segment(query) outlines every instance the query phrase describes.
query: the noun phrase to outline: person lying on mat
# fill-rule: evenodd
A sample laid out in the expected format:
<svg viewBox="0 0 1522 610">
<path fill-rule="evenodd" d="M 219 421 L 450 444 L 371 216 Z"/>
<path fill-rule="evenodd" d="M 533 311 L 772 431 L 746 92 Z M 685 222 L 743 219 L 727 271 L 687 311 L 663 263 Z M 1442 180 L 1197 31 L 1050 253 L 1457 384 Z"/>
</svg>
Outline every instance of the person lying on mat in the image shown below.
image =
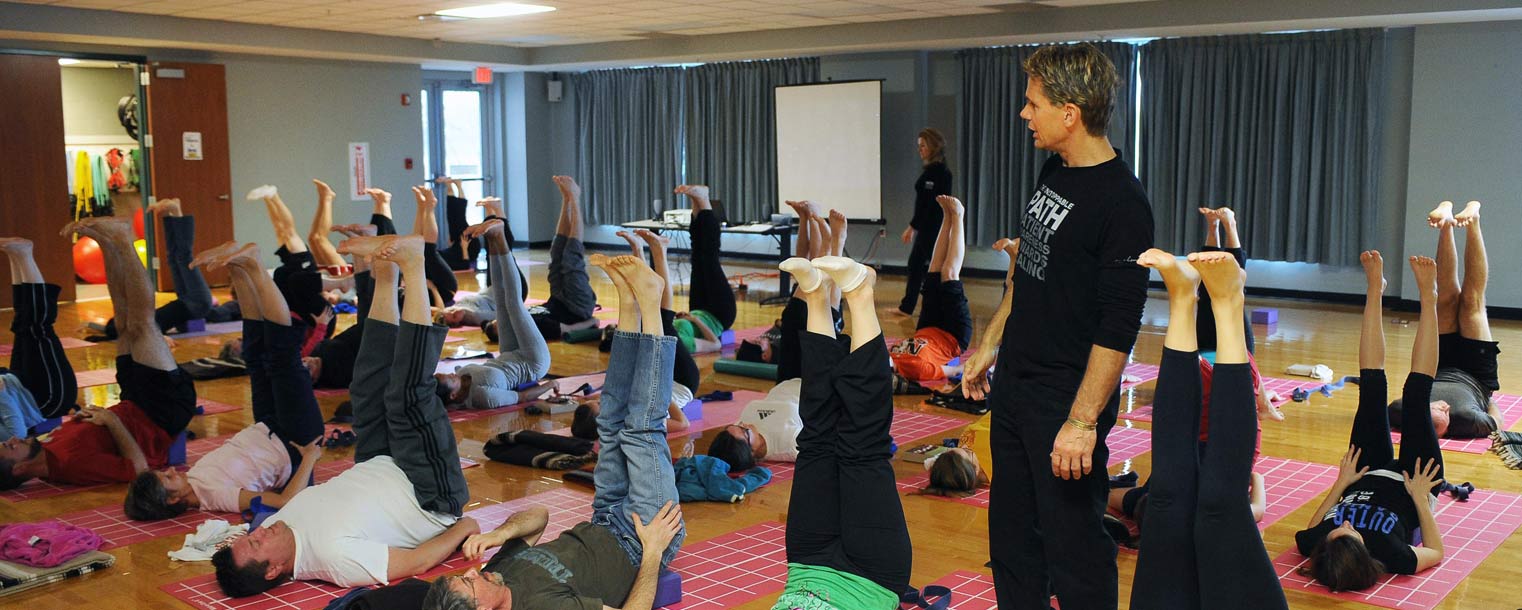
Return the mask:
<svg viewBox="0 0 1522 610">
<path fill-rule="evenodd" d="M 597 427 L 602 448 L 594 473 L 595 491 L 592 520 L 576 525 L 551 542 L 538 543 L 548 523 L 548 512 L 540 506 L 514 514 L 495 530 L 468 538 L 463 548 L 467 558 L 477 562 L 492 548 L 501 548 L 485 567 L 434 581 L 423 604 L 425 610 L 608 608 L 647 610 L 652 607 L 660 570 L 674 557 L 686 536 L 664 424 L 676 339 L 663 335 L 659 309 L 663 280 L 637 257 L 592 255 L 591 262 L 606 271 L 619 292 L 619 331 L 615 334 Z"/>
<path fill-rule="evenodd" d="M 292 498 L 258 528 L 213 555 L 212 562 L 221 591 L 234 598 L 263 593 L 288 579 L 325 581 L 345 587 L 381 584 L 424 572 L 444 561 L 470 535 L 480 532 L 475 520 L 460 517 L 469 497 L 451 424 L 435 390 L 433 375 L 448 329 L 430 323 L 421 236 L 354 237 L 339 244 L 340 252 L 371 258 L 376 287 L 350 392 L 353 405 L 356 465 L 326 483 L 311 487 Z M 399 312 L 396 290 L 398 265 L 407 295 Z"/>
<path fill-rule="evenodd" d="M 1483 438 L 1500 429 L 1503 419 L 1492 396 L 1500 389 L 1497 373 L 1498 342 L 1493 340 L 1486 309 L 1488 262 L 1479 219 L 1480 202 L 1470 201 L 1459 214 L 1452 214 L 1452 203 L 1445 201 L 1429 215 L 1428 222 L 1439 230 L 1439 243 L 1436 257 L 1438 273 L 1438 366 L 1429 407 L 1440 437 L 1458 439 Z M 1454 227 L 1466 229 L 1463 281 L 1459 280 Z M 1404 424 L 1403 400 L 1395 399 L 1388 408 L 1392 426 L 1398 429 Z"/>
<path fill-rule="evenodd" d="M 54 329 L 58 311 L 59 286 L 47 283 L 35 261 L 32 242 L 21 237 L 0 238 L 0 253 L 6 255 L 9 264 L 13 298 L 12 350 L 8 368 L 0 367 L 0 433 L 0 440 L 25 439 L 32 428 L 49 418 L 60 417 L 76 407 L 78 390 L 73 368 Z"/>
<path fill-rule="evenodd" d="M 795 285 L 793 293 L 783 311 L 769 332 L 761 337 L 741 341 L 735 352 L 736 360 L 769 363 L 778 365 L 778 380 L 784 381 L 801 377 L 801 359 L 798 335 L 805 328 L 807 319 L 807 306 L 799 296 Z M 848 229 L 847 218 L 841 213 L 833 209 L 826 213 L 821 205 L 808 200 L 784 202 L 793 208 L 798 217 L 798 231 L 795 256 L 807 260 L 823 256 L 843 256 Z M 840 310 L 841 295 L 838 289 L 831 288 L 828 298 L 838 331 L 843 321 Z"/>
<path fill-rule="evenodd" d="M 758 461 L 795 462 L 798 454 L 798 437 L 803 427 L 799 410 L 801 383 L 797 377 L 783 381 L 772 388 L 764 398 L 753 401 L 744 408 L 735 424 L 725 426 L 709 445 L 706 454 L 730 464 L 731 472 L 742 472 L 754 467 Z"/>
<path fill-rule="evenodd" d="M 551 366 L 550 351 L 545 340 L 538 331 L 523 302 L 518 268 L 503 232 L 504 222 L 494 219 L 467 228 L 461 235 L 465 240 L 485 236 L 492 277 L 491 288 L 495 301 L 501 304 L 497 309 L 498 328 L 506 331 L 499 335 L 500 354 L 488 362 L 455 367 L 456 373 L 436 373 L 439 396 L 448 406 L 462 406 L 474 409 L 492 409 L 533 399 L 546 392 L 554 385 L 550 382 L 540 382 Z M 519 386 L 539 382 L 535 387 L 521 392 L 516 390 Z"/>
<path fill-rule="evenodd" d="M 1245 271 L 1247 259 L 1240 241 L 1236 216 L 1229 207 L 1209 208 L 1202 207 L 1197 210 L 1206 220 L 1205 242 L 1199 252 L 1225 252 L 1230 254 Z M 1258 373 L 1255 360 L 1251 360 L 1255 347 L 1255 340 L 1249 324 L 1246 339 L 1250 360 L 1254 374 L 1256 405 L 1260 419 L 1284 420 L 1283 412 L 1274 404 L 1279 400 L 1278 394 L 1264 388 L 1262 378 Z M 1211 304 L 1211 297 L 1206 290 L 1199 291 L 1199 301 L 1197 309 L 1196 334 L 1202 352 L 1215 352 L 1215 319 Z M 1202 363 L 1207 360 L 1202 353 Z"/>
<path fill-rule="evenodd" d="M 571 176 L 552 176 L 562 196 L 555 234 L 551 244 L 547 276 L 550 294 L 543 306 L 532 308 L 531 313 L 542 337 L 546 340 L 559 340 L 565 332 L 597 327 L 598 322 L 593 313 L 597 307 L 597 295 L 592 289 L 586 267 L 586 255 L 583 241 L 584 229 L 580 207 L 581 188 Z M 481 327 L 490 341 L 497 342 L 498 334 L 497 321 L 488 318 Z M 502 216 L 500 205 L 493 202 L 485 205 L 493 216 Z M 521 286 L 526 296 L 526 283 Z"/>
<path fill-rule="evenodd" d="M 681 432 L 689 429 L 690 421 L 682 408 L 694 400 L 694 395 L 683 383 L 673 380 L 671 388 L 671 397 L 668 403 L 668 418 L 666 426 L 668 432 Z M 587 440 L 597 440 L 596 420 L 600 412 L 600 396 L 594 396 L 582 402 L 576 409 L 570 429 L 572 437 Z M 679 352 L 674 359 L 677 366 L 681 366 L 682 358 Z M 677 350 L 681 352 L 680 343 Z M 669 333 L 664 336 L 674 336 Z"/>
<path fill-rule="evenodd" d="M 1230 254 L 1222 252 L 1194 253 L 1183 261 L 1155 247 L 1139 255 L 1137 264 L 1160 271 L 1168 291 L 1170 316 L 1155 398 L 1153 432 L 1154 473 L 1150 480 L 1150 507 L 1142 523 L 1142 545 L 1130 605 L 1138 610 L 1196 608 L 1288 609 L 1287 601 L 1242 490 L 1251 478 L 1258 425 L 1243 315 L 1245 273 Z M 1199 357 L 1195 321 L 1199 284 L 1210 293 L 1215 319 L 1216 364 L 1212 375 L 1208 446 L 1202 451 L 1199 443 L 1204 391 L 1198 365 Z"/>
<path fill-rule="evenodd" d="M 922 288 L 923 304 L 914 336 L 898 343 L 890 349 L 890 357 L 895 372 L 894 393 L 928 393 L 919 382 L 952 378 L 961 374 L 960 367 L 951 366 L 949 362 L 960 357 L 969 345 L 973 331 L 973 323 L 960 275 L 965 252 L 962 219 L 965 208 L 959 200 L 948 195 L 940 195 L 936 200 L 942 208 L 942 222 Z"/>
<path fill-rule="evenodd" d="M 720 260 L 721 240 L 720 220 L 709 199 L 709 187 L 702 185 L 680 185 L 673 192 L 688 197 L 692 210 L 692 217 L 688 228 L 691 240 L 689 299 L 689 312 L 675 312 L 673 325 L 678 339 L 689 352 L 694 354 L 716 352 L 723 348 L 719 336 L 733 325 L 737 312 L 734 292 L 725 274 Z"/>
<path fill-rule="evenodd" d="M 807 331 L 801 334 L 803 362 L 800 411 L 803 427 L 798 437 L 798 456 L 786 527 L 788 570 L 785 590 L 772 608 L 776 610 L 799 608 L 854 610 L 898 608 L 900 594 L 909 590 L 912 546 L 895 480 L 890 451 L 893 404 L 890 359 L 874 306 L 874 271 L 848 258 L 828 256 L 807 261 L 793 257 L 780 265 L 797 279 L 808 308 Z M 825 296 L 826 281 L 841 289 L 848 307 L 851 336 L 839 338 Z"/>
<path fill-rule="evenodd" d="M 227 243 L 202 253 L 191 264 L 191 268 L 228 268 L 230 280 L 243 297 L 243 358 L 248 367 L 254 422 L 192 465 L 187 473 L 168 468 L 139 473 L 129 488 L 123 505 L 125 514 L 133 520 L 158 520 L 171 518 L 193 509 L 235 513 L 250 509 L 256 497 L 267 507 L 280 509 L 307 486 L 323 447 L 324 424 L 307 369 L 301 365 L 300 348 L 307 329 L 301 319 L 293 319 L 284 297 L 261 265 L 262 256 L 255 244 Z"/>
<path fill-rule="evenodd" d="M 170 271 L 176 298 L 155 310 L 155 320 L 161 330 L 170 330 L 181 327 L 194 318 L 212 321 L 214 309 L 221 314 L 225 309 L 213 306 L 213 296 L 201 272 L 189 268 L 194 246 L 195 220 L 193 216 L 183 215 L 179 198 L 159 199 L 144 211 L 146 221 L 150 223 L 155 216 L 161 220 L 161 233 L 167 255 L 165 262 Z M 106 324 L 102 336 L 91 339 L 116 340 L 119 333 L 115 320 L 111 319 Z"/>
<path fill-rule="evenodd" d="M 82 485 L 131 482 L 139 473 L 167 466 L 170 447 L 195 414 L 197 395 L 192 377 L 178 366 L 154 319 L 155 296 L 148 276 L 137 256 L 131 222 L 125 218 L 102 217 L 83 220 L 66 226 L 61 233 L 66 236 L 76 234 L 94 239 L 103 253 L 113 309 L 118 320 L 116 378 L 121 387 L 120 402 L 111 408 L 85 407 L 48 436 L 48 440 L 13 438 L 0 446 L 0 490 L 14 489 L 34 478 L 54 483 Z M 28 307 L 31 312 L 56 311 L 56 300 Z M 32 290 L 28 296 L 56 299 L 57 293 L 45 288 Z"/>
<path fill-rule="evenodd" d="M 1387 574 L 1417 574 L 1438 565 L 1444 558 L 1443 538 L 1434 518 L 1438 485 L 1443 479 L 1443 458 L 1429 409 L 1414 409 L 1406 413 L 1399 460 L 1395 457 L 1386 410 L 1385 344 L 1381 306 L 1385 283 L 1381 253 L 1371 250 L 1360 255 L 1368 282 L 1359 349 L 1360 376 L 1358 409 L 1354 418 L 1348 450 L 1340 464 L 1338 476 L 1306 528 L 1294 535 L 1298 550 L 1310 560 L 1302 572 L 1334 591 L 1359 591 L 1371 587 Z M 1439 358 L 1437 266 L 1431 258 L 1412 256 L 1410 260 L 1420 298 L 1420 315 L 1403 397 L 1406 404 L 1428 405 Z M 1419 529 L 1423 546 L 1412 546 Z"/>
</svg>

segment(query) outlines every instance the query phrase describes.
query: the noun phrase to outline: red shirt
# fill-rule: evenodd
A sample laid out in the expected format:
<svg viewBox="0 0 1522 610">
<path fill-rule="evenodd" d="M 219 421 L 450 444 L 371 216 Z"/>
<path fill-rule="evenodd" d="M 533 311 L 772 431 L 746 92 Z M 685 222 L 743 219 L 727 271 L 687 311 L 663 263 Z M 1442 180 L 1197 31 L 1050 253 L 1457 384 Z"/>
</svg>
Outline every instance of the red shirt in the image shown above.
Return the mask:
<svg viewBox="0 0 1522 610">
<path fill-rule="evenodd" d="M 48 467 L 48 481 L 82 485 L 131 482 L 137 476 L 132 462 L 122 456 L 108 428 L 86 422 L 69 420 L 62 424 L 43 445 Z M 129 401 L 124 401 L 110 408 L 142 450 L 150 469 L 158 469 L 167 466 L 168 452 L 173 439 L 136 405 Z"/>
<path fill-rule="evenodd" d="M 1213 368 L 1212 364 L 1204 358 L 1199 358 L 1202 387 L 1202 402 L 1199 440 L 1203 443 L 1208 441 L 1209 421 L 1208 417 L 1210 408 Z M 1254 396 L 1256 396 L 1261 385 L 1261 376 L 1253 356 L 1249 353 L 1248 360 L 1252 380 Z M 1258 432 L 1255 443 L 1254 462 L 1261 452 L 1261 420 L 1258 420 Z"/>
<path fill-rule="evenodd" d="M 943 366 L 961 355 L 961 349 L 956 339 L 945 330 L 933 327 L 927 327 L 916 332 L 913 338 L 906 340 L 901 346 L 895 346 L 895 351 L 890 356 L 898 373 L 910 381 L 924 381 L 941 379 L 945 377 Z"/>
</svg>

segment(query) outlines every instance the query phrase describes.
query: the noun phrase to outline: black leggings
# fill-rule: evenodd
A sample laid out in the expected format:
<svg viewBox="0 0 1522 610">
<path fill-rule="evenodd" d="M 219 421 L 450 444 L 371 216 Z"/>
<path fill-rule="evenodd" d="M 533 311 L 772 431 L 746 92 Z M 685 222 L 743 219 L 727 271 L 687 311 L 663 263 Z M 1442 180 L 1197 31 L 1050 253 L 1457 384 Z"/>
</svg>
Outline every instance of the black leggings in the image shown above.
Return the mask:
<svg viewBox="0 0 1522 610">
<path fill-rule="evenodd" d="M 1156 390 L 1153 429 L 1153 472 L 1142 532 L 1145 542 L 1140 551 L 1131 601 L 1132 609 L 1264 608 L 1288 609 L 1283 591 L 1252 516 L 1248 497 L 1257 425 L 1251 373 L 1247 364 L 1217 364 L 1213 374 L 1208 446 L 1202 455 L 1198 445 L 1202 387 L 1197 353 L 1164 349 Z"/>
<path fill-rule="evenodd" d="M 74 409 L 78 390 L 74 371 L 54 330 L 60 286 L 40 283 L 24 283 L 12 285 L 14 316 L 11 328 L 14 335 L 10 369 L 33 396 L 44 419 L 59 417 Z"/>
<path fill-rule="evenodd" d="M 691 354 L 679 340 L 676 345 L 673 369 L 673 381 L 687 387 L 694 395 L 698 394 L 701 373 Z M 677 336 L 674 326 L 674 312 L 663 308 L 661 312 L 663 327 L 664 336 Z"/>
<path fill-rule="evenodd" d="M 833 338 L 813 333 L 802 333 L 804 372 L 800 394 L 800 413 L 804 426 L 797 439 L 799 452 L 787 519 L 786 544 L 788 562 L 826 567 L 864 577 L 897 595 L 908 590 L 912 559 L 912 547 L 895 481 L 890 449 L 893 406 L 888 351 L 881 335 L 849 354 L 850 337 Z"/>
<path fill-rule="evenodd" d="M 773 344 L 773 363 L 778 366 L 778 382 L 801 377 L 802 373 L 801 341 L 800 336 L 806 332 L 808 311 L 806 302 L 797 297 L 791 297 L 780 317 L 780 340 Z M 842 330 L 842 311 L 832 308 L 832 315 L 837 333 Z"/>
<path fill-rule="evenodd" d="M 484 446 L 484 453 L 491 460 L 522 466 L 546 468 L 548 460 L 558 455 L 585 455 L 593 452 L 593 442 L 585 439 L 543 433 L 531 430 L 500 433 Z"/>
<path fill-rule="evenodd" d="M 303 446 L 324 435 L 323 418 L 312 390 L 313 381 L 301 361 L 301 349 L 307 330 L 303 323 L 294 321 L 288 326 L 262 320 L 244 320 L 243 356 L 250 376 L 250 393 L 255 423 L 263 423 L 280 439 Z M 301 451 L 287 445 L 293 469 L 301 463 Z"/>
<path fill-rule="evenodd" d="M 689 309 L 706 311 L 718 319 L 725 330 L 731 328 L 737 316 L 735 296 L 719 259 L 721 246 L 721 231 L 719 219 L 711 209 L 694 212 L 689 229 L 692 244 Z"/>
<path fill-rule="evenodd" d="M 1364 369 L 1360 371 L 1359 392 L 1359 403 L 1350 436 L 1350 444 L 1361 449 L 1358 468 L 1389 469 L 1404 473 L 1416 473 L 1418 460 L 1437 459 L 1439 467 L 1438 479 L 1442 478 L 1443 456 L 1431 417 L 1430 405 L 1433 377 L 1413 372 L 1408 375 L 1403 391 L 1403 404 L 1413 407 L 1404 409 L 1400 457 L 1396 460 L 1387 413 L 1388 383 L 1384 370 Z"/>
<path fill-rule="evenodd" d="M 481 248 L 479 241 L 462 242 L 461 234 L 469 225 L 467 218 L 468 200 L 450 195 L 445 200 L 446 235 L 452 245 L 440 251 L 441 255 L 453 270 L 470 270 Z"/>
<path fill-rule="evenodd" d="M 450 267 L 438 250 L 436 244 L 430 243 L 424 243 L 424 262 L 425 278 L 437 288 L 446 305 L 452 305 L 454 296 L 458 289 L 458 281 Z M 372 214 L 371 221 L 377 228 L 377 234 L 381 236 L 398 234 L 392 218 L 379 214 Z"/>
<path fill-rule="evenodd" d="M 905 294 L 899 306 L 900 310 L 906 314 L 912 314 L 922 291 L 916 288 L 924 284 L 925 278 L 928 273 L 928 267 L 933 255 L 934 246 L 939 236 L 939 229 L 928 231 L 916 230 L 916 234 L 908 260 L 906 264 L 907 274 Z"/>
<path fill-rule="evenodd" d="M 1202 288 L 1198 291 L 1198 300 L 1196 320 L 1196 334 L 1200 351 L 1214 351 L 1216 347 L 1216 337 L 1215 320 L 1208 291 Z M 1245 269 L 1246 264 L 1245 251 L 1241 248 L 1224 248 L 1213 246 L 1203 246 L 1199 251 L 1204 252 L 1224 251 L 1232 254 L 1240 266 Z M 1252 330 L 1251 320 L 1244 311 L 1244 325 L 1247 350 L 1251 353 L 1255 353 L 1255 340 Z"/>
</svg>

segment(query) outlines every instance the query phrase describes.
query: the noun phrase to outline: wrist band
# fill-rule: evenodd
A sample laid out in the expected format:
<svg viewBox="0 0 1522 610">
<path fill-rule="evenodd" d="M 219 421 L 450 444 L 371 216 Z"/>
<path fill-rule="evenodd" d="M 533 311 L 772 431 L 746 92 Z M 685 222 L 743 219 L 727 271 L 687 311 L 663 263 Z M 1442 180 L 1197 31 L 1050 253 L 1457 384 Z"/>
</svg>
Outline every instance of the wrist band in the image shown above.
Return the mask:
<svg viewBox="0 0 1522 610">
<path fill-rule="evenodd" d="M 1097 424 L 1083 421 L 1073 417 L 1069 417 L 1066 423 L 1076 428 L 1086 431 L 1095 431 L 1097 428 Z"/>
</svg>

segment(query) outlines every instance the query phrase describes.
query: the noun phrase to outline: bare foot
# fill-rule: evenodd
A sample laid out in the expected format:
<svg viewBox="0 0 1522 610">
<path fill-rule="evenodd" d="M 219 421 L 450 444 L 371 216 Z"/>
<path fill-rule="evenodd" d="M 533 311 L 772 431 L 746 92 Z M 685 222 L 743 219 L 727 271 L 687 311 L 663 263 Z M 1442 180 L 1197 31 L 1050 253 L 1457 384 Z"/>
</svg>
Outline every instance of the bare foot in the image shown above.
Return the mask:
<svg viewBox="0 0 1522 610">
<path fill-rule="evenodd" d="M 965 207 L 959 199 L 948 195 L 942 195 L 937 197 L 936 201 L 941 207 L 944 213 L 960 218 L 965 213 Z"/>
<path fill-rule="evenodd" d="M 1429 226 L 1437 228 L 1454 223 L 1455 219 L 1452 212 L 1453 205 L 1451 201 L 1442 201 L 1435 209 L 1430 212 L 1427 219 Z"/>
<path fill-rule="evenodd" d="M 1245 273 L 1230 253 L 1217 251 L 1219 252 L 1198 252 L 1189 254 L 1187 260 L 1198 272 L 1214 303 L 1224 304 L 1241 303 L 1244 299 L 1242 292 L 1245 281 Z"/>
<path fill-rule="evenodd" d="M 1425 296 L 1431 294 L 1436 295 L 1436 264 L 1433 258 L 1422 256 L 1411 256 L 1409 262 L 1418 286 L 1419 295 Z"/>
<path fill-rule="evenodd" d="M 1258 416 L 1260 420 L 1284 421 L 1285 417 L 1283 413 L 1274 403 L 1278 396 L 1276 393 L 1270 392 L 1265 390 L 1256 397 L 1256 404 Z"/>
<path fill-rule="evenodd" d="M 483 222 L 466 228 L 461 234 L 461 239 L 467 241 L 486 236 L 496 236 L 505 239 L 504 232 L 505 223 L 497 219 L 491 219 Z"/>
<path fill-rule="evenodd" d="M 628 231 L 617 231 L 616 235 L 626 241 L 630 247 L 632 256 L 638 257 L 642 257 L 642 244 Z"/>
<path fill-rule="evenodd" d="M 437 206 L 437 200 L 431 188 L 424 186 L 413 186 L 411 189 L 415 197 L 416 204 L 421 208 L 426 209 L 431 209 Z"/>
<path fill-rule="evenodd" d="M 600 253 L 593 253 L 588 256 L 587 262 L 592 265 L 598 267 L 604 271 L 614 285 L 620 300 L 620 308 L 638 308 L 637 298 L 630 285 L 629 281 L 624 276 L 619 266 L 615 264 L 616 257 L 609 257 Z M 632 331 L 635 329 L 624 329 Z"/>
<path fill-rule="evenodd" d="M 811 293 L 817 290 L 822 286 L 824 277 L 806 258 L 793 257 L 785 260 L 779 265 L 779 269 L 791 274 L 797 285 L 798 290 L 804 293 Z"/>
<path fill-rule="evenodd" d="M 870 287 L 875 284 L 875 273 L 869 268 L 847 257 L 831 256 L 826 256 L 813 259 L 811 263 L 815 268 L 829 276 L 844 293 L 851 293 L 864 284 Z"/>
<path fill-rule="evenodd" d="M 205 266 L 213 266 L 220 267 L 223 263 L 217 262 L 240 248 L 240 244 L 234 240 L 230 240 L 219 245 L 203 251 L 195 256 L 189 265 L 190 269 L 195 269 Z"/>
<path fill-rule="evenodd" d="M 375 237 L 358 237 L 345 240 L 338 244 L 337 248 L 340 253 L 364 257 L 371 260 L 383 260 L 402 264 L 414 258 L 422 259 L 423 238 L 418 235 L 388 235 Z"/>
<path fill-rule="evenodd" d="M 1220 222 L 1220 218 L 1214 209 L 1206 207 L 1200 207 L 1196 209 L 1205 219 L 1210 224 L 1215 225 Z"/>
<path fill-rule="evenodd" d="M 638 229 L 634 232 L 639 238 L 643 240 L 653 253 L 664 253 L 670 241 L 669 237 L 654 232 L 646 229 Z"/>
<path fill-rule="evenodd" d="M 624 277 L 638 302 L 643 303 L 659 303 L 665 288 L 665 281 L 640 258 L 632 256 L 620 256 L 611 260 L 610 264 Z"/>
<path fill-rule="evenodd" d="M 379 206 L 389 207 L 392 197 L 389 192 L 378 188 L 369 188 L 364 191 L 369 195 L 374 203 Z"/>
<path fill-rule="evenodd" d="M 1215 210 L 1216 217 L 1223 223 L 1229 225 L 1235 225 L 1236 222 L 1235 215 L 1232 209 L 1228 207 L 1220 207 Z"/>
<path fill-rule="evenodd" d="M 264 273 L 261 263 L 261 255 L 257 244 L 250 242 L 228 252 L 215 260 L 210 261 L 209 265 L 213 268 L 229 266 L 238 266 L 251 273 Z"/>
<path fill-rule="evenodd" d="M 135 240 L 135 235 L 130 218 L 108 217 L 92 217 L 70 223 L 64 227 L 60 234 L 66 236 L 74 233 L 95 239 L 98 243 L 112 240 L 126 244 L 129 248 Z"/>
<path fill-rule="evenodd" d="M 691 206 L 694 211 L 710 209 L 711 208 L 709 197 L 710 190 L 708 186 L 704 185 L 680 185 L 674 191 L 674 193 L 687 196 L 691 202 Z"/>
<path fill-rule="evenodd" d="M 1382 294 L 1388 286 L 1383 274 L 1383 261 L 1381 253 L 1375 249 L 1361 253 L 1360 259 L 1365 272 L 1370 292 L 1374 292 L 1376 285 L 1378 294 Z"/>
<path fill-rule="evenodd" d="M 147 208 L 147 213 L 158 215 L 165 215 L 173 217 L 177 217 L 182 216 L 181 201 L 177 198 L 169 198 L 157 200 Z"/>
<path fill-rule="evenodd" d="M 319 200 L 330 202 L 335 198 L 336 194 L 330 186 L 321 180 L 313 179 L 312 181 L 315 186 Z"/>
<path fill-rule="evenodd" d="M 1481 202 L 1472 200 L 1467 203 L 1463 210 L 1454 216 L 1454 220 L 1459 227 L 1466 227 L 1471 223 L 1479 219 L 1479 213 L 1481 206 Z"/>
<path fill-rule="evenodd" d="M 564 200 L 569 201 L 579 201 L 582 194 L 582 189 L 571 176 L 558 175 L 552 178 L 559 189 Z"/>
<path fill-rule="evenodd" d="M 11 256 L 30 256 L 33 249 L 33 242 L 27 239 L 19 237 L 4 237 L 0 239 L 0 250 Z"/>
<path fill-rule="evenodd" d="M 474 204 L 485 209 L 488 215 L 502 217 L 506 217 L 501 204 L 501 199 L 497 197 L 485 197 Z"/>
<path fill-rule="evenodd" d="M 1197 301 L 1197 291 L 1201 278 L 1199 272 L 1187 261 L 1181 261 L 1172 254 L 1157 248 L 1151 248 L 1137 257 L 1137 264 L 1143 267 L 1156 269 L 1162 277 L 1169 293 L 1170 300 L 1181 299 Z"/>
<path fill-rule="evenodd" d="M 847 229 L 848 225 L 848 221 L 844 214 L 834 209 L 829 210 L 828 222 L 833 236 L 841 236 Z"/>
<path fill-rule="evenodd" d="M 1020 238 L 1001 238 L 994 243 L 993 248 L 996 251 L 1002 250 L 1013 259 L 1018 256 L 1019 249 L 1021 241 Z"/>
<path fill-rule="evenodd" d="M 345 224 L 332 227 L 333 231 L 350 238 L 364 236 L 373 237 L 378 235 L 378 226 L 371 224 Z"/>
<path fill-rule="evenodd" d="M 250 201 L 259 201 L 277 196 L 278 192 L 277 188 L 272 185 L 261 185 L 248 192 L 246 199 Z"/>
<path fill-rule="evenodd" d="M 785 201 L 785 204 L 792 208 L 797 216 L 801 219 L 809 217 L 812 213 L 809 206 L 812 203 L 808 201 Z"/>
</svg>

